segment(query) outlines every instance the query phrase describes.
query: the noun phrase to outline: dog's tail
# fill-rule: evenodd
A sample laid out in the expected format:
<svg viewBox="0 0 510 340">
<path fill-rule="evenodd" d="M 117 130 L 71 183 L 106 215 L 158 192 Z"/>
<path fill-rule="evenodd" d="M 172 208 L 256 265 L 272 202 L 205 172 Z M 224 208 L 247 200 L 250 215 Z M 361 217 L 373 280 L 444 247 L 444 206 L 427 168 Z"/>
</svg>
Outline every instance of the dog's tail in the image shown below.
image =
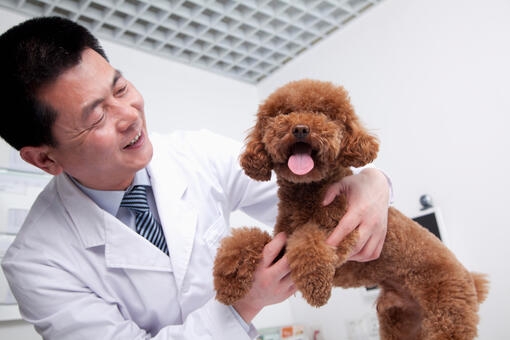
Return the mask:
<svg viewBox="0 0 510 340">
<path fill-rule="evenodd" d="M 487 297 L 489 289 L 489 281 L 486 274 L 476 273 L 472 272 L 471 275 L 473 279 L 475 286 L 476 291 L 479 304 L 480 303 L 482 303 Z"/>
</svg>

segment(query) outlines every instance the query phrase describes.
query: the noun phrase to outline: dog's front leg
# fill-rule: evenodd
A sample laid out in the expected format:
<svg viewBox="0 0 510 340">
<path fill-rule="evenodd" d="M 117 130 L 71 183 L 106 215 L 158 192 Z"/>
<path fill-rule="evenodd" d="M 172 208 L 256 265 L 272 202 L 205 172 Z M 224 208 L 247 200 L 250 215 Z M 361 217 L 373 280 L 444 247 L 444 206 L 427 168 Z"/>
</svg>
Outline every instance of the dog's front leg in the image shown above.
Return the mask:
<svg viewBox="0 0 510 340">
<path fill-rule="evenodd" d="M 227 305 L 231 305 L 246 295 L 252 286 L 253 278 L 256 267 L 262 258 L 264 246 L 271 241 L 270 235 L 257 228 L 241 228 L 234 229 L 232 235 L 223 239 L 215 259 L 213 274 L 217 300 Z"/>
<path fill-rule="evenodd" d="M 290 263 L 292 279 L 304 297 L 310 305 L 318 307 L 324 305 L 330 298 L 332 286 L 332 282 L 335 271 L 335 265 L 337 261 L 337 257 L 335 253 L 335 248 L 326 244 L 326 235 L 324 231 L 319 229 L 317 225 L 313 223 L 308 223 L 296 229 L 288 238 L 286 254 Z"/>
</svg>

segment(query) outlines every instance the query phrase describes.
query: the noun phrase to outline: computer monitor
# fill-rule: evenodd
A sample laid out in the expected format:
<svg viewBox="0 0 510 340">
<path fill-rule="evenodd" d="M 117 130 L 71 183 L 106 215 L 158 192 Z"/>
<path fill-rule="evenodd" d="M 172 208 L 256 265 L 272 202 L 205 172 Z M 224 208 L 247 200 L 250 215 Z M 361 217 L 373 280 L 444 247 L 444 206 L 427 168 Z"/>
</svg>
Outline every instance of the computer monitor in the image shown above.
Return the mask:
<svg viewBox="0 0 510 340">
<path fill-rule="evenodd" d="M 411 218 L 416 222 L 430 231 L 444 243 L 446 243 L 446 232 L 444 227 L 444 223 L 440 212 L 437 207 L 432 207 L 421 211 Z"/>
</svg>

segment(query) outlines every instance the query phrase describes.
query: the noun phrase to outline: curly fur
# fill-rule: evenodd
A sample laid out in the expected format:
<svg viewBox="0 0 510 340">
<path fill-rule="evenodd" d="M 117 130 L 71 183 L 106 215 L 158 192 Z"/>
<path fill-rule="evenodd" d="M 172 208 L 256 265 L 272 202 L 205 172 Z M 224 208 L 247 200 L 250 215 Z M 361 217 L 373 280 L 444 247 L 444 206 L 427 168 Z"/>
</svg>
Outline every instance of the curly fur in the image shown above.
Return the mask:
<svg viewBox="0 0 510 340">
<path fill-rule="evenodd" d="M 321 202 L 327 186 L 351 174 L 350 167 L 359 167 L 371 162 L 378 153 L 378 141 L 363 128 L 355 114 L 347 93 L 343 88 L 330 83 L 311 80 L 302 80 L 287 84 L 272 94 L 259 108 L 256 124 L 247 138 L 245 150 L 240 160 L 246 174 L 257 180 L 269 180 L 273 170 L 277 177 L 280 201 L 275 233 L 283 231 L 289 235 L 286 248 L 294 282 L 310 305 L 321 306 L 328 301 L 333 285 L 346 288 L 377 285 L 380 289 L 377 307 L 381 339 L 474 339 L 477 334 L 479 304 L 485 299 L 488 291 L 488 282 L 484 275 L 469 273 L 439 239 L 394 208 L 389 208 L 387 236 L 380 257 L 376 260 L 364 263 L 347 261 L 358 238 L 357 229 L 348 235 L 335 250 L 324 242 L 346 211 L 347 199 L 339 195 L 331 205 L 323 206 Z M 242 229 L 226 239 L 219 249 L 214 269 L 215 285 L 218 301 L 230 304 L 243 296 L 249 290 L 253 272 L 260 258 L 263 246 L 271 239 L 264 235 L 255 235 L 253 229 Z M 308 173 L 298 175 L 289 169 L 288 160 L 296 143 L 306 144 L 311 150 L 314 166 Z M 304 127 L 307 133 L 301 135 L 296 132 Z"/>
<path fill-rule="evenodd" d="M 222 274 L 214 276 L 214 283 L 215 287 L 223 287 L 217 291 L 217 299 L 228 305 L 232 304 L 236 301 L 244 296 L 250 289 L 256 267 L 262 258 L 262 251 L 265 245 L 271 240 L 271 235 L 256 228 L 241 228 L 233 230 L 231 237 L 224 238 L 220 246 L 223 250 L 216 255 L 214 268 L 216 272 Z"/>
</svg>

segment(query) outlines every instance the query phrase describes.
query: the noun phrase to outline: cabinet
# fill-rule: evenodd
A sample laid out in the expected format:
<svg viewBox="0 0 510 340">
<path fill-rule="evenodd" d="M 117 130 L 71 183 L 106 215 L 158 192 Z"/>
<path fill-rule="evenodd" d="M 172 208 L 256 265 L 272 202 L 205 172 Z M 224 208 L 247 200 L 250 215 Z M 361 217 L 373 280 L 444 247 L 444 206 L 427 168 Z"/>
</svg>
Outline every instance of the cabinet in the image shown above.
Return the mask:
<svg viewBox="0 0 510 340">
<path fill-rule="evenodd" d="M 41 172 L 33 172 L 0 167 L 0 260 L 2 259 L 7 249 L 14 239 L 35 199 L 52 177 Z M 0 270 L 0 321 L 13 320 L 20 318 L 16 302 L 10 290 L 4 275 Z"/>
</svg>

